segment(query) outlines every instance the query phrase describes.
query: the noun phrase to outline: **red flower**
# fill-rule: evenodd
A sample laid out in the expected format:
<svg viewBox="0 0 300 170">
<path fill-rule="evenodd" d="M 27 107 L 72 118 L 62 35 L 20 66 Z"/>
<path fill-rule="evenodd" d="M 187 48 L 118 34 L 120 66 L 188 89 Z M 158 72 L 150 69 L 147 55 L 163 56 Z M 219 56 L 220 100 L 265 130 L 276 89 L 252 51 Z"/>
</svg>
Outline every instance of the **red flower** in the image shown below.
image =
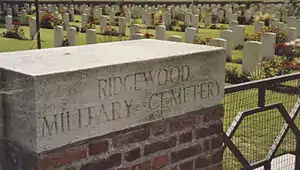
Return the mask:
<svg viewBox="0 0 300 170">
<path fill-rule="evenodd" d="M 20 22 L 16 21 L 17 22 L 12 22 L 12 25 L 20 25 Z"/>
</svg>

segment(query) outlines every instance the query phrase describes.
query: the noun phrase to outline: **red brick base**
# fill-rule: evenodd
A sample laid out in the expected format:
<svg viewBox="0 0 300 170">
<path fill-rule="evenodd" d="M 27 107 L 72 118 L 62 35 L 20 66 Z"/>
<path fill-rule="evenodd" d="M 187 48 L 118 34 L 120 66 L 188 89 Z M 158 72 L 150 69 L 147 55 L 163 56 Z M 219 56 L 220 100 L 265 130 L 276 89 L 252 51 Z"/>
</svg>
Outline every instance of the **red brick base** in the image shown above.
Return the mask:
<svg viewBox="0 0 300 170">
<path fill-rule="evenodd" d="M 202 169 L 221 170 L 222 148 L 222 122 L 224 110 L 222 105 L 204 109 L 179 116 L 163 120 L 118 132 L 80 142 L 73 144 L 37 155 L 18 148 L 12 144 L 7 153 L 9 160 L 7 169 L 16 169 L 20 168 L 24 170 L 30 169 L 37 170 L 51 170 L 56 168 L 74 170 L 103 170 L 107 169 L 128 170 L 151 170 L 155 169 L 180 170 L 194 170 Z"/>
</svg>

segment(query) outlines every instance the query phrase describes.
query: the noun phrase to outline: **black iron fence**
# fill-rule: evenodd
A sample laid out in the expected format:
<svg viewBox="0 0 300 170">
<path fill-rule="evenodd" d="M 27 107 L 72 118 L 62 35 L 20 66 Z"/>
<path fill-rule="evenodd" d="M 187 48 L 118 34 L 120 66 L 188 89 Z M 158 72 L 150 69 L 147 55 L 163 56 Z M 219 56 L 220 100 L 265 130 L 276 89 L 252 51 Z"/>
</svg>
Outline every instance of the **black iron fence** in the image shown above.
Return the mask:
<svg viewBox="0 0 300 170">
<path fill-rule="evenodd" d="M 300 80 L 300 73 L 296 73 L 287 75 L 256 81 L 230 86 L 225 88 L 225 94 L 224 105 L 225 109 L 224 126 L 224 140 L 223 167 L 225 170 L 240 169 L 250 169 L 263 168 L 266 170 L 271 169 L 291 169 L 300 168 L 300 130 L 299 132 L 300 119 L 298 115 L 300 108 L 300 100 L 299 96 L 300 92 L 299 84 Z"/>
</svg>

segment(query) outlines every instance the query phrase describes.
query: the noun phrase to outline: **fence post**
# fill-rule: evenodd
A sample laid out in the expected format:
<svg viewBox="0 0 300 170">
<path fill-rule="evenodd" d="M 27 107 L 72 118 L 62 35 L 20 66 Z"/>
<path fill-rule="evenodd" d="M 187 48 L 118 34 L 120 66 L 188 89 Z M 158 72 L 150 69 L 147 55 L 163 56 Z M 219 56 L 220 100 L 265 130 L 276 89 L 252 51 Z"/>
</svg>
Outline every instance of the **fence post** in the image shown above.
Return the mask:
<svg viewBox="0 0 300 170">
<path fill-rule="evenodd" d="M 297 169 L 297 167 L 300 167 L 300 136 L 297 136 L 296 139 L 296 150 L 295 154 L 296 156 L 295 169 Z"/>
<path fill-rule="evenodd" d="M 4 122 L 4 117 L 3 104 L 2 91 L 3 83 L 1 73 L 1 69 L 0 71 L 0 170 L 3 168 L 4 169 L 5 160 L 4 162 L 5 156 L 5 148 L 4 143 L 5 145 L 4 140 L 5 135 L 4 128 L 5 130 L 4 125 L 5 127 Z"/>
<path fill-rule="evenodd" d="M 264 170 L 271 170 L 271 160 L 267 162 L 264 166 Z"/>
<path fill-rule="evenodd" d="M 263 87 L 259 87 L 258 90 L 258 107 L 264 107 L 265 105 L 265 98 L 266 88 Z"/>
</svg>

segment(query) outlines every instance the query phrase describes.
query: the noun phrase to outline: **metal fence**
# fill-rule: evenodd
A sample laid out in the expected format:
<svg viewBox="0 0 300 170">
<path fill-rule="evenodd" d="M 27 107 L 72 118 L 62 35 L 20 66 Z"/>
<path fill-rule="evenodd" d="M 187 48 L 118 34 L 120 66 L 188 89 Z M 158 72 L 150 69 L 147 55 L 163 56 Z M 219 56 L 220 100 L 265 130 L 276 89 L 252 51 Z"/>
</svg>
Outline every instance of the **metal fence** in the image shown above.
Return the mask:
<svg viewBox="0 0 300 170">
<path fill-rule="evenodd" d="M 225 88 L 225 92 L 224 105 L 225 109 L 224 126 L 224 140 L 223 167 L 225 170 L 242 169 L 249 169 L 264 168 L 265 170 L 272 169 L 295 169 L 295 167 L 300 167 L 300 151 L 299 145 L 300 133 L 298 128 L 300 124 L 300 118 L 297 116 L 300 108 L 300 100 L 299 96 L 300 92 L 299 83 L 300 77 L 300 73 L 296 73 L 287 75 L 230 86 Z"/>
</svg>

